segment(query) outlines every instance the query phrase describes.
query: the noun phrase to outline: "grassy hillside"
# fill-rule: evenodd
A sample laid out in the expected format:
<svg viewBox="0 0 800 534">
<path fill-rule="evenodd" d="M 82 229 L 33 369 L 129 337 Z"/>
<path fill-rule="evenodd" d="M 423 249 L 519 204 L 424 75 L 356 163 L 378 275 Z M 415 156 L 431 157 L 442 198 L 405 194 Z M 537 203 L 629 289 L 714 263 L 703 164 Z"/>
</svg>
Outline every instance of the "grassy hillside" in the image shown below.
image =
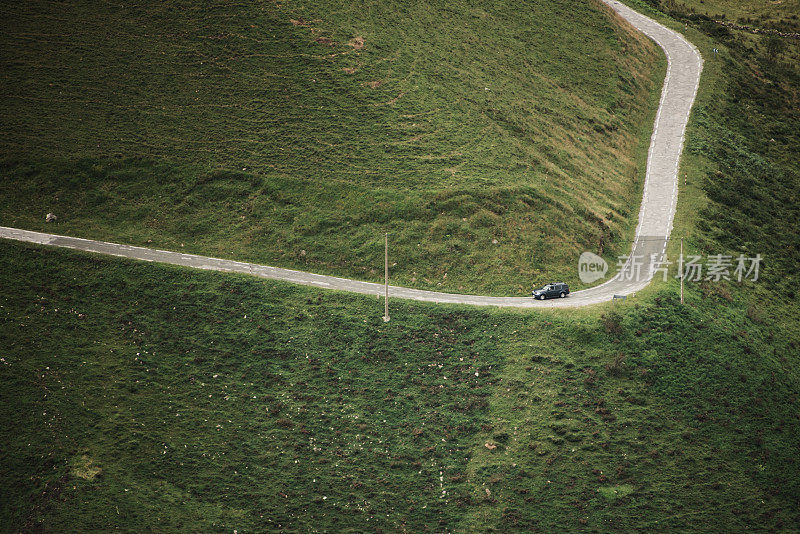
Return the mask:
<svg viewBox="0 0 800 534">
<path fill-rule="evenodd" d="M 554 277 L 578 284 L 574 265 L 581 251 L 592 250 L 610 257 L 626 252 L 635 221 L 647 141 L 665 67 L 654 45 L 613 18 L 609 10 L 593 0 L 466 3 L 333 2 L 201 3 L 184 1 L 108 3 L 36 1 L 4 6 L 0 43 L 1 141 L 0 224 L 202 253 L 372 280 L 381 277 L 383 231 L 392 233 L 393 278 L 404 285 L 454 291 L 520 294 L 535 282 Z M 56 225 L 43 223 L 48 211 L 60 217 Z"/>
<path fill-rule="evenodd" d="M 0 432 L 0 524 L 3 530 L 126 530 L 349 531 L 562 532 L 597 531 L 793 531 L 800 522 L 800 417 L 800 309 L 797 304 L 798 260 L 797 206 L 800 199 L 798 76 L 795 41 L 777 55 L 769 53 L 768 38 L 727 30 L 692 13 L 636 3 L 636 7 L 687 33 L 707 60 L 682 168 L 686 176 L 674 229 L 690 253 L 761 253 L 766 258 L 759 283 L 686 283 L 686 305 L 680 305 L 676 282 L 659 283 L 623 304 L 583 310 L 533 313 L 394 302 L 391 323 L 383 324 L 381 301 L 229 275 L 193 271 L 7 242 L 0 243 L 0 413 L 5 424 Z"/>
<path fill-rule="evenodd" d="M 796 32 L 800 27 L 800 0 L 784 0 L 778 1 L 762 0 L 673 0 L 666 2 L 656 0 L 650 3 L 670 10 L 679 15 L 707 15 L 716 20 L 721 20 L 739 24 L 771 29 L 787 32 Z"/>
<path fill-rule="evenodd" d="M 760 281 L 742 293 L 760 314 L 765 314 L 787 327 L 788 335 L 800 342 L 800 314 L 796 305 L 800 280 L 800 237 L 796 223 L 800 215 L 800 162 L 796 157 L 800 149 L 800 72 L 795 58 L 800 58 L 800 39 L 782 38 L 776 46 L 775 35 L 760 35 L 726 28 L 690 10 L 674 10 L 675 4 L 667 2 L 662 5 L 652 0 L 673 18 L 653 10 L 654 15 L 676 25 L 675 18 L 690 29 L 692 39 L 701 46 L 706 62 L 697 105 L 690 125 L 682 170 L 688 177 L 681 199 L 673 237 L 686 236 L 691 254 L 760 254 L 765 258 Z M 707 1 L 707 10 L 724 12 L 726 3 Z M 728 295 L 737 293 L 736 289 L 707 286 L 705 292 L 720 291 Z M 671 250 L 677 255 L 678 241 L 673 239 Z M 766 8 L 767 3 L 751 2 L 751 6 Z"/>
<path fill-rule="evenodd" d="M 1 433 L 0 479 L 3 484 L 2 529 L 107 530 L 119 525 L 127 530 L 335 530 L 405 525 L 415 531 L 455 524 L 466 481 L 455 485 L 449 478 L 465 470 L 470 447 L 485 418 L 487 401 L 502 361 L 492 339 L 484 334 L 480 316 L 430 310 L 384 326 L 370 299 L 324 295 L 287 285 L 265 284 L 255 279 L 204 275 L 195 272 L 58 253 L 2 243 L 2 284 L 15 280 L 17 289 L 3 293 L 0 342 L 5 349 L 0 366 L 1 415 L 14 431 Z M 442 498 L 441 473 L 446 473 L 447 498 Z"/>
<path fill-rule="evenodd" d="M 238 276 L 198 272 L 2 242 L 0 343 L 5 347 L 0 366 L 0 414 L 7 423 L 0 435 L 3 530 L 234 530 L 240 532 L 316 530 L 357 531 L 612 531 L 656 528 L 701 530 L 787 527 L 800 521 L 796 504 L 800 474 L 796 458 L 800 445 L 798 345 L 752 316 L 746 305 L 689 291 L 687 306 L 679 306 L 674 283 L 656 294 L 654 301 L 616 311 L 536 314 L 396 303 L 390 324 L 381 322 L 382 305 L 371 298 L 336 294 Z"/>
</svg>

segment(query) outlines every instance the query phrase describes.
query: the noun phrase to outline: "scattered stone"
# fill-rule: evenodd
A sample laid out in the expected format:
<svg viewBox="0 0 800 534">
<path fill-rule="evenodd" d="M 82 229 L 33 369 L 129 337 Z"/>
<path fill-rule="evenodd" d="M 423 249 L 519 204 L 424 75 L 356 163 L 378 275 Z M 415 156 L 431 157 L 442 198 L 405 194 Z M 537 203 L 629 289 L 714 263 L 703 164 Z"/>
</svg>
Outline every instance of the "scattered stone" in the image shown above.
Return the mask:
<svg viewBox="0 0 800 534">
<path fill-rule="evenodd" d="M 490 442 L 486 442 L 485 445 L 486 448 L 490 450 L 493 450 L 497 448 L 497 445 Z"/>
<path fill-rule="evenodd" d="M 301 250 L 299 254 L 301 257 L 305 257 L 307 253 L 305 249 Z"/>
<path fill-rule="evenodd" d="M 48 213 L 45 219 L 47 223 L 49 223 L 57 221 L 57 217 L 56 215 L 52 213 Z"/>
<path fill-rule="evenodd" d="M 498 240 L 496 239 L 492 239 L 492 244 L 498 244 Z"/>
</svg>

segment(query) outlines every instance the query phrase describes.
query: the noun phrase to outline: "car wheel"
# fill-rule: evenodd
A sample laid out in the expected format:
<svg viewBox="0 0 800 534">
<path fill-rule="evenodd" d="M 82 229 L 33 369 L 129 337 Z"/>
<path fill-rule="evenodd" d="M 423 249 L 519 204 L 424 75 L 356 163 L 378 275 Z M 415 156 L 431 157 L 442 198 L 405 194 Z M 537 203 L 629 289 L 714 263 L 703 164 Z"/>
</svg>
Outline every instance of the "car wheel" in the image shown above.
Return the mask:
<svg viewBox="0 0 800 534">
<path fill-rule="evenodd" d="M 545 295 L 543 294 L 539 296 L 540 301 L 541 300 L 545 300 Z"/>
<path fill-rule="evenodd" d="M 565 298 L 566 294 L 563 292 L 560 293 L 560 298 Z"/>
</svg>

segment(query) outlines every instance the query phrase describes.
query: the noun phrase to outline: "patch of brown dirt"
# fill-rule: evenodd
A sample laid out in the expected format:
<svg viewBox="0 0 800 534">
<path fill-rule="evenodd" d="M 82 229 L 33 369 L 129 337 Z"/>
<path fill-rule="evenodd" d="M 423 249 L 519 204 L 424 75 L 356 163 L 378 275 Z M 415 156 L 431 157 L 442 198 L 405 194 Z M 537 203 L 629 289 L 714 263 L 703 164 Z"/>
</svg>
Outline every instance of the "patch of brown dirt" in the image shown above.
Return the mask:
<svg viewBox="0 0 800 534">
<path fill-rule="evenodd" d="M 380 87 L 383 83 L 381 80 L 376 80 L 369 82 L 365 83 L 365 85 L 373 89 Z"/>
<path fill-rule="evenodd" d="M 102 469 L 94 464 L 94 460 L 85 454 L 75 461 L 71 471 L 71 475 L 87 480 L 93 480 L 97 475 L 101 473 Z"/>
<path fill-rule="evenodd" d="M 401 92 L 395 97 L 385 102 L 378 103 L 372 104 L 375 106 L 381 106 L 392 105 L 395 103 L 407 93 L 404 91 L 402 92 Z"/>
<path fill-rule="evenodd" d="M 315 42 L 325 45 L 330 46 L 335 46 L 336 42 L 327 37 L 322 36 L 315 38 Z"/>
<path fill-rule="evenodd" d="M 344 67 L 342 70 L 347 74 L 354 74 L 356 71 L 356 69 L 354 68 Z"/>
<path fill-rule="evenodd" d="M 364 41 L 363 37 L 357 36 L 350 40 L 347 44 L 357 50 L 363 49 L 365 45 L 365 41 Z"/>
</svg>

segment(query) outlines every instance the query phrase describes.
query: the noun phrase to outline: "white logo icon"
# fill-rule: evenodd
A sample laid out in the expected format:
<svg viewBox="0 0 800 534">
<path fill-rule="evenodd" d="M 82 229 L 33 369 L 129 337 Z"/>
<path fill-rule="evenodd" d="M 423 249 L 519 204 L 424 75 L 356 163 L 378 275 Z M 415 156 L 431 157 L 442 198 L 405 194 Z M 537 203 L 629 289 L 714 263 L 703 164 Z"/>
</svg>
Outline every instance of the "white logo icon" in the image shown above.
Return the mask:
<svg viewBox="0 0 800 534">
<path fill-rule="evenodd" d="M 579 277 L 582 282 L 587 284 L 602 279 L 608 271 L 608 264 L 603 258 L 589 251 L 582 253 L 579 259 Z"/>
</svg>

